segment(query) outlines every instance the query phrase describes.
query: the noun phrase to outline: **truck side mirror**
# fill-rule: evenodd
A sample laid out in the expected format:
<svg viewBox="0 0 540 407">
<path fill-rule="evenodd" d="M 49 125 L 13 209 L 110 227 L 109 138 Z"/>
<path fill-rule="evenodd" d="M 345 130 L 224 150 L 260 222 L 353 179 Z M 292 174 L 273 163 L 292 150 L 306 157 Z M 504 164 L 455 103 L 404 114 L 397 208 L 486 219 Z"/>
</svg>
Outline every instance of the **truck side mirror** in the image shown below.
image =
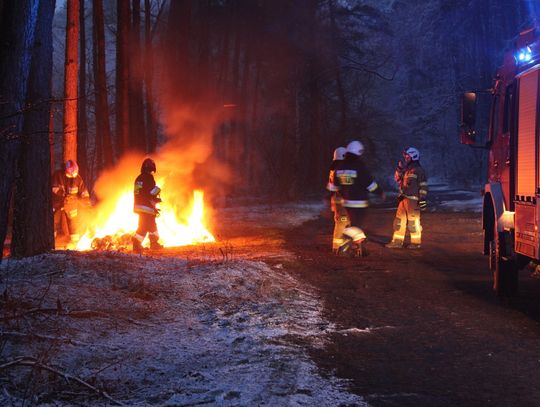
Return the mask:
<svg viewBox="0 0 540 407">
<path fill-rule="evenodd" d="M 475 130 L 476 114 L 476 108 L 477 96 L 476 92 L 466 92 L 462 95 L 461 106 L 461 113 L 460 136 L 460 143 L 465 144 L 473 145 L 475 142 L 476 134 Z"/>
</svg>

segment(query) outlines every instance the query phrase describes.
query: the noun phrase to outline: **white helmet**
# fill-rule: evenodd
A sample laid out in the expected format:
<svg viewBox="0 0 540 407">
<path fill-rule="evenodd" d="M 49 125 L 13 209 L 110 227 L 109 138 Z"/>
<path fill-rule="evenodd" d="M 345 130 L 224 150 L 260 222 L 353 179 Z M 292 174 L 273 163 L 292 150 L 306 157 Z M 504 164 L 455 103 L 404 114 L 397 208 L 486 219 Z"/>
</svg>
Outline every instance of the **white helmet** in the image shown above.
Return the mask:
<svg viewBox="0 0 540 407">
<path fill-rule="evenodd" d="M 344 147 L 339 147 L 335 149 L 333 155 L 333 160 L 343 160 L 347 151 L 348 150 Z"/>
<path fill-rule="evenodd" d="M 416 148 L 412 147 L 409 147 L 404 153 L 410 156 L 412 161 L 418 161 L 420 157 L 420 153 L 419 152 Z"/>
<path fill-rule="evenodd" d="M 362 155 L 364 151 L 364 147 L 362 143 L 360 141 L 354 140 L 356 141 L 351 141 L 347 146 L 347 152 L 350 153 L 360 156 Z"/>
</svg>

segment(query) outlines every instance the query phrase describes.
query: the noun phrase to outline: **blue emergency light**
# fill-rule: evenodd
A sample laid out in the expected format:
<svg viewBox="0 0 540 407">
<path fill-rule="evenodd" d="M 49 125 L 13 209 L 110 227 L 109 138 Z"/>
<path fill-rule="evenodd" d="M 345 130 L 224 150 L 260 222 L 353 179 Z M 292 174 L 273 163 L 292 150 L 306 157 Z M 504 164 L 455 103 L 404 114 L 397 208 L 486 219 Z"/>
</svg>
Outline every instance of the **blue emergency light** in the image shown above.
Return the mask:
<svg viewBox="0 0 540 407">
<path fill-rule="evenodd" d="M 520 50 L 519 51 L 516 56 L 518 63 L 526 63 L 531 61 L 532 59 L 532 51 L 530 47 L 526 45 L 526 47 Z"/>
</svg>

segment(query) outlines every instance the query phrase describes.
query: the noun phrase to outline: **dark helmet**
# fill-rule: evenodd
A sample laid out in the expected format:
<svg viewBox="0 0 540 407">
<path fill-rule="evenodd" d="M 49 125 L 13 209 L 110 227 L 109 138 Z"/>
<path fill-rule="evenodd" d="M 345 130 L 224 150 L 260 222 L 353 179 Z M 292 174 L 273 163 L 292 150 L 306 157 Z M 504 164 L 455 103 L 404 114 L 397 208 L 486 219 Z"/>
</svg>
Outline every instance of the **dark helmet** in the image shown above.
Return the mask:
<svg viewBox="0 0 540 407">
<path fill-rule="evenodd" d="M 67 160 L 64 167 L 66 176 L 70 178 L 76 178 L 78 174 L 79 170 L 79 168 L 77 164 L 74 160 Z"/>
<path fill-rule="evenodd" d="M 149 173 L 156 172 L 156 166 L 155 162 L 151 159 L 150 158 L 146 158 L 143 162 L 141 168 L 141 173 Z"/>
</svg>

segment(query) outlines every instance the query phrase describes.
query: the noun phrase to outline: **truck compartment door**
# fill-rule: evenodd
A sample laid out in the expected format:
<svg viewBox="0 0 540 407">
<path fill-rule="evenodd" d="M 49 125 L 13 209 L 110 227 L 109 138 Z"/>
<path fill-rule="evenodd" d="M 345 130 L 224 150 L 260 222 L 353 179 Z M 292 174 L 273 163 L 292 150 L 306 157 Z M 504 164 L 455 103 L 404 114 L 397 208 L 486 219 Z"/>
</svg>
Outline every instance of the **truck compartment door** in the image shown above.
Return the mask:
<svg viewBox="0 0 540 407">
<path fill-rule="evenodd" d="M 538 219 L 537 196 L 537 189 L 539 180 L 538 173 L 537 120 L 538 79 L 539 69 L 534 69 L 523 74 L 519 77 L 518 100 L 518 113 L 516 155 L 516 171 L 515 178 L 516 182 L 515 211 L 515 251 L 533 258 L 539 258 L 539 246 L 537 230 Z"/>
</svg>

